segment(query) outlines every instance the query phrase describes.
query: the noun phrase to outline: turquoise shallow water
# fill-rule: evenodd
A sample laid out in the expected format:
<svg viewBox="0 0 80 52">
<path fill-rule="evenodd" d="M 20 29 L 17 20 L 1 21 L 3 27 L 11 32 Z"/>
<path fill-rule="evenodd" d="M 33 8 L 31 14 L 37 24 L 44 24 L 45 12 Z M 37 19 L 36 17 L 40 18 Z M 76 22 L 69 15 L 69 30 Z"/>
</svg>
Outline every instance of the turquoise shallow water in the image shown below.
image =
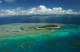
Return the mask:
<svg viewBox="0 0 80 52">
<path fill-rule="evenodd" d="M 53 30 L 49 30 L 45 32 L 47 33 L 44 33 L 40 32 L 42 33 L 37 33 L 39 31 L 35 31 L 37 32 L 35 33 L 31 34 L 33 33 L 29 34 L 21 34 L 15 35 L 14 33 L 14 36 L 1 36 L 0 39 L 0 52 L 80 52 L 80 25 L 67 24 L 65 25 L 61 28 L 59 29 L 55 29 L 55 31 Z"/>
</svg>

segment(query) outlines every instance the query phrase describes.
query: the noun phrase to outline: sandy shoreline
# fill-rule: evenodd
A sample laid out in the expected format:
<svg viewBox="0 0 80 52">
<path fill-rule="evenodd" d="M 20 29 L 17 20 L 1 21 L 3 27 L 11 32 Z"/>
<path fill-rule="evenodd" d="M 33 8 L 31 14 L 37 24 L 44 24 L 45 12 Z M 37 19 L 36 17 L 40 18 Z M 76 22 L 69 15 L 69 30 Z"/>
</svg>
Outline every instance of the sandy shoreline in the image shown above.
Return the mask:
<svg viewBox="0 0 80 52">
<path fill-rule="evenodd" d="M 37 34 L 37 33 L 45 33 L 51 30 L 50 29 L 52 29 L 53 30 L 53 28 L 48 27 L 49 26 L 53 27 L 53 25 L 58 25 L 58 26 L 61 26 L 62 24 L 47 24 L 47 23 L 44 24 L 44 23 L 41 23 L 41 24 L 29 24 L 29 23 L 21 23 L 21 24 L 6 24 L 6 25 L 0 25 L 0 33 L 1 35 L 5 35 L 6 34 L 6 35 L 9 35 L 9 34 Z M 45 26 L 44 29 L 38 29 L 38 27 L 42 27 Z M 54 29 L 54 32 L 56 29 Z M 45 28 L 47 26 L 47 28 Z M 55 28 L 55 27 L 54 28 Z M 60 27 L 59 27 L 60 28 Z"/>
</svg>

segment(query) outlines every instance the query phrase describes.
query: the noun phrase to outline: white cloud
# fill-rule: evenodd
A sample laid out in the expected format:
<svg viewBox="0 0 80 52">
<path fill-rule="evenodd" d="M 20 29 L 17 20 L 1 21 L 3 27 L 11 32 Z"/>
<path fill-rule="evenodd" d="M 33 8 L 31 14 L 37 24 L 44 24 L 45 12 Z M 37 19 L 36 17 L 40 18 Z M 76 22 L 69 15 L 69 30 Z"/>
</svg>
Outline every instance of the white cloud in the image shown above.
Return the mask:
<svg viewBox="0 0 80 52">
<path fill-rule="evenodd" d="M 0 3 L 4 3 L 2 2 L 4 1 L 0 0 Z"/>
<path fill-rule="evenodd" d="M 4 3 L 2 2 L 9 3 L 13 3 L 17 1 L 15 0 L 0 0 L 0 3 Z"/>
<path fill-rule="evenodd" d="M 31 8 L 29 9 L 22 8 L 10 9 L 4 9 L 6 10 L 2 9 L 0 11 L 0 16 L 10 16 L 23 15 L 39 15 L 37 14 L 42 15 L 48 15 L 53 14 L 62 15 L 67 14 L 80 15 L 80 12 L 74 11 L 72 9 L 68 9 L 66 10 L 61 7 L 48 8 L 46 6 L 42 5 L 39 5 L 41 6 Z"/>
</svg>

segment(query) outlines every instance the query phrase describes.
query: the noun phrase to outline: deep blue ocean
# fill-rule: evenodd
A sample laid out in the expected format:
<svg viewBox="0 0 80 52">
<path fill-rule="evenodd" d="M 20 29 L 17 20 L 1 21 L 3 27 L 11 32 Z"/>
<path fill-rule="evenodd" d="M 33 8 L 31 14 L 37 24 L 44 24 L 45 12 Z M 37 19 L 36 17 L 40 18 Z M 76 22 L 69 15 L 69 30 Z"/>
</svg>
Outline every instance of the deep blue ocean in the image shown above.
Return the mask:
<svg viewBox="0 0 80 52">
<path fill-rule="evenodd" d="M 80 15 L 58 15 L 60 16 L 52 15 L 30 15 L 28 16 L 10 16 L 0 17 L 0 24 L 4 24 L 15 23 L 57 23 L 70 24 L 80 24 Z"/>
</svg>

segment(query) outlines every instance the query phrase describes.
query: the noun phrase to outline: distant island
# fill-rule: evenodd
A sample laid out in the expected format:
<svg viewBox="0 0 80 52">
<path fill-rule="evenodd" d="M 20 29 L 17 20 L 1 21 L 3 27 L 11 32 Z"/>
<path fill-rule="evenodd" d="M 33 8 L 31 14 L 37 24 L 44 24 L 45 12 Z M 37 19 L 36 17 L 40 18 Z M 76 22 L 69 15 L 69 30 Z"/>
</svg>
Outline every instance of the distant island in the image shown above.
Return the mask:
<svg viewBox="0 0 80 52">
<path fill-rule="evenodd" d="M 37 27 L 35 28 L 38 29 L 54 29 L 52 28 L 56 29 L 54 28 L 60 28 L 62 27 L 58 24 L 53 24 L 49 25 L 45 25 Z"/>
</svg>

